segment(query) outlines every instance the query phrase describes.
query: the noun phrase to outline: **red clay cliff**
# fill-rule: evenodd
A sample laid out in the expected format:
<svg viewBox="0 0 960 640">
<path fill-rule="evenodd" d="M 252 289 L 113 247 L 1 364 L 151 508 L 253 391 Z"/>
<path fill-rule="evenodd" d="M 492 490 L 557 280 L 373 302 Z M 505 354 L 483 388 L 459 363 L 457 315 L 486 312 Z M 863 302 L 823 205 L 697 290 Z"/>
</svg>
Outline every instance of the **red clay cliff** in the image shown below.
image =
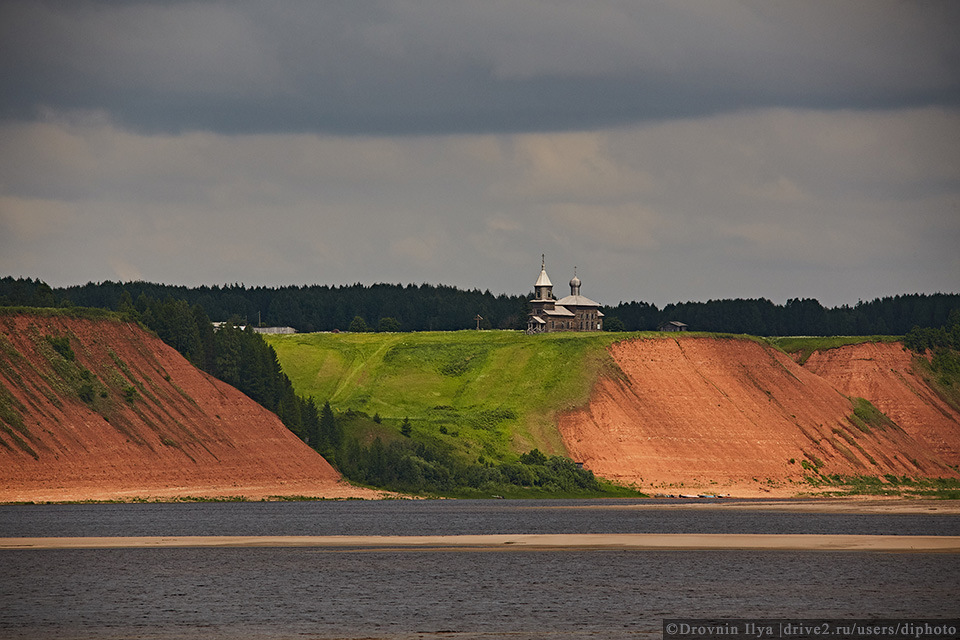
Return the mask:
<svg viewBox="0 0 960 640">
<path fill-rule="evenodd" d="M 234 496 L 261 498 L 269 496 L 376 497 L 374 492 L 349 486 L 321 456 L 304 444 L 271 413 L 234 388 L 196 369 L 172 348 L 134 324 L 110 320 L 21 315 L 0 317 L 0 428 L 0 501 L 45 501 Z M 75 357 L 65 358 L 52 347 L 49 338 L 67 338 Z M 77 395 L 84 382 L 90 387 Z"/>
<path fill-rule="evenodd" d="M 843 386 L 840 362 L 850 362 L 843 353 L 834 354 L 833 365 L 818 366 L 814 357 L 805 369 L 782 352 L 750 340 L 710 338 L 662 338 L 622 342 L 611 346 L 611 355 L 624 374 L 623 379 L 602 378 L 597 384 L 588 407 L 562 415 L 558 426 L 571 457 L 601 476 L 663 493 L 731 493 L 737 495 L 791 495 L 808 490 L 802 478 L 813 468 L 825 474 L 882 476 L 887 473 L 915 477 L 957 477 L 953 462 L 960 433 L 960 421 L 955 413 L 934 421 L 935 404 L 907 403 L 901 388 L 888 386 L 897 374 L 884 376 L 859 368 L 863 382 L 880 378 L 876 394 L 856 385 Z M 862 430 L 850 418 L 855 408 L 848 395 L 866 397 L 888 412 L 898 425 Z M 900 370 L 910 363 L 899 345 L 876 345 L 896 351 Z"/>
</svg>

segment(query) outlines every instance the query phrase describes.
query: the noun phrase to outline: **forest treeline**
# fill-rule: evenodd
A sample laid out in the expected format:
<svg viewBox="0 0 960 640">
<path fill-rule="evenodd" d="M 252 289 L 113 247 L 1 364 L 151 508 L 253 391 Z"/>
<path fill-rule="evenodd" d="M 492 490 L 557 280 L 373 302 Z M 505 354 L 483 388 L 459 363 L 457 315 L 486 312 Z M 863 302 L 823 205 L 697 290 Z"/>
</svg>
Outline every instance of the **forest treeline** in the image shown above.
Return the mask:
<svg viewBox="0 0 960 640">
<path fill-rule="evenodd" d="M 211 320 L 290 327 L 302 332 L 345 330 L 358 327 L 397 331 L 458 330 L 476 327 L 476 316 L 481 315 L 480 328 L 517 329 L 525 328 L 530 295 L 520 296 L 460 289 L 442 285 L 376 285 L 253 287 L 234 285 L 189 287 L 139 282 L 102 282 L 54 289 L 39 280 L 7 277 L 0 279 L 0 305 L 53 306 L 72 305 L 120 310 L 124 301 L 136 303 L 142 295 L 148 300 L 178 299 L 202 308 Z M 661 323 L 672 320 L 686 323 L 691 330 L 771 336 L 810 335 L 904 335 L 914 328 L 934 328 L 946 325 L 951 311 L 960 308 L 960 293 L 896 295 L 827 309 L 814 299 L 791 299 L 781 306 L 763 298 L 715 300 L 669 304 L 662 308 L 643 302 L 625 302 L 603 308 L 606 330 L 656 330 Z"/>
<path fill-rule="evenodd" d="M 655 330 L 662 322 L 674 320 L 687 324 L 691 330 L 769 336 L 799 336 L 904 335 L 915 327 L 926 328 L 940 327 L 947 323 L 951 311 L 960 309 L 960 294 L 910 294 L 893 296 L 831 308 L 824 307 L 816 299 L 790 299 L 782 306 L 765 299 L 732 299 L 670 304 L 661 309 L 643 302 L 628 302 L 603 311 L 610 316 L 618 319 L 626 330 Z M 610 321 L 605 321 L 605 329 L 614 330 Z"/>
</svg>

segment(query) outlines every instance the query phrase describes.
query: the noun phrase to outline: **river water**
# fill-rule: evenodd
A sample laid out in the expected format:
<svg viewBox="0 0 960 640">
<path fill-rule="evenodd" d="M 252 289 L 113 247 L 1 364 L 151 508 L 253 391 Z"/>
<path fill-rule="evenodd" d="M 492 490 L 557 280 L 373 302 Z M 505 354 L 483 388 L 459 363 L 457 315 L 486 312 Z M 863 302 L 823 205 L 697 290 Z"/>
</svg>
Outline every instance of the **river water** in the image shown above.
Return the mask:
<svg viewBox="0 0 960 640">
<path fill-rule="evenodd" d="M 312 548 L 169 548 L 157 549 L 37 550 L 0 552 L 0 638 L 262 638 L 267 639 L 406 638 L 659 638 L 663 617 L 928 618 L 956 617 L 960 611 L 960 555 L 917 553 L 595 550 L 332 550 Z M 0 506 L 0 536 L 348 535 L 416 535 L 530 533 L 829 533 L 915 535 L 960 535 L 958 516 L 809 514 L 736 510 L 655 510 L 631 508 L 642 501 L 598 501 L 418 501 Z"/>
</svg>

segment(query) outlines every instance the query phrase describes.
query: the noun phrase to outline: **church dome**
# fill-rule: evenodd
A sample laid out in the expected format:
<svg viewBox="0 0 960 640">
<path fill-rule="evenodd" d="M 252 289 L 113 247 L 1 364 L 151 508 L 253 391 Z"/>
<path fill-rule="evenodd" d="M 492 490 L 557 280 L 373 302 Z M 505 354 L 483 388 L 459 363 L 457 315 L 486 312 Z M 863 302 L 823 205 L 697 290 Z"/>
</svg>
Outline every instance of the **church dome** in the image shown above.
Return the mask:
<svg viewBox="0 0 960 640">
<path fill-rule="evenodd" d="M 571 292 L 571 296 L 579 296 L 581 284 L 581 280 L 577 277 L 576 272 L 576 268 L 574 268 L 574 275 L 569 284 Z"/>
</svg>

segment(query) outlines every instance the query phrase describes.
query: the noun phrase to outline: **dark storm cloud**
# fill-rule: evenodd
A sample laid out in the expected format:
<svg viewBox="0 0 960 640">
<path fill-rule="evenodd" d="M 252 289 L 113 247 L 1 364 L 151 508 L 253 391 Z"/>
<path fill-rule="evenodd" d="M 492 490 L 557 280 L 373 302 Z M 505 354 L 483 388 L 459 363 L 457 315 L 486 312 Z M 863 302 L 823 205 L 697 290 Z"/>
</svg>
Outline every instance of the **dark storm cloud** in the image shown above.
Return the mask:
<svg viewBox="0 0 960 640">
<path fill-rule="evenodd" d="M 517 293 L 531 290 L 545 252 L 552 278 L 562 283 L 578 264 L 585 294 L 606 304 L 630 299 L 656 302 L 733 297 L 816 297 L 829 306 L 904 292 L 954 290 L 960 270 L 960 144 L 960 69 L 960 2 L 935 2 L 554 0 L 271 2 L 24 2 L 0 1 L 0 273 L 39 277 L 56 286 L 106 279 L 137 279 L 184 284 L 239 282 L 250 284 L 429 282 Z"/>
<path fill-rule="evenodd" d="M 103 111 L 116 123 L 142 131 L 299 132 L 382 134 L 579 130 L 764 107 L 879 109 L 960 104 L 960 4 L 949 2 L 652 2 L 321 2 L 239 3 L 142 2 L 5 2 L 0 10 L 0 116 L 32 120 L 48 111 L 81 110 Z"/>
</svg>

